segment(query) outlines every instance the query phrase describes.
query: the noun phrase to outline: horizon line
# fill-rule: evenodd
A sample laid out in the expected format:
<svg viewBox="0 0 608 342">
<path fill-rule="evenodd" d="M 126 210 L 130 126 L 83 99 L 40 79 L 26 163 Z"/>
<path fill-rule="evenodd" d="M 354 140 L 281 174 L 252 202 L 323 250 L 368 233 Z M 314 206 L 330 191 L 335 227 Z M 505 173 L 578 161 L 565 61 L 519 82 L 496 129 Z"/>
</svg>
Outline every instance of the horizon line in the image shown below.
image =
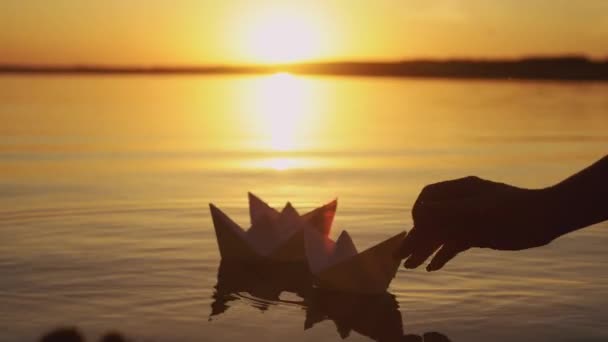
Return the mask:
<svg viewBox="0 0 608 342">
<path fill-rule="evenodd" d="M 84 68 L 107 69 L 162 69 L 166 68 L 177 69 L 204 68 L 233 68 L 284 67 L 313 64 L 317 65 L 336 64 L 391 64 L 421 62 L 447 63 L 452 62 L 521 62 L 531 60 L 575 60 L 586 61 L 592 63 L 608 63 L 608 55 L 601 57 L 595 57 L 580 53 L 567 53 L 565 54 L 529 54 L 517 56 L 494 57 L 474 56 L 422 57 L 383 59 L 318 59 L 284 62 L 240 62 L 218 63 L 178 63 L 174 64 L 156 63 L 110 63 L 88 62 L 46 63 L 25 63 L 6 61 L 0 63 L 0 68 L 4 69 L 8 67 L 23 68 Z"/>
<path fill-rule="evenodd" d="M 537 79 L 587 81 L 608 81 L 608 59 L 592 59 L 583 55 L 552 55 L 550 56 L 533 56 L 514 58 L 451 58 L 439 59 L 425 58 L 384 61 L 334 61 L 261 64 L 263 63 L 211 65 L 138 65 L 69 64 L 18 64 L 0 63 L 0 74 L 155 74 L 266 74 L 283 72 L 308 75 L 359 76 L 376 77 L 415 77 L 450 78 L 513 79 Z"/>
</svg>

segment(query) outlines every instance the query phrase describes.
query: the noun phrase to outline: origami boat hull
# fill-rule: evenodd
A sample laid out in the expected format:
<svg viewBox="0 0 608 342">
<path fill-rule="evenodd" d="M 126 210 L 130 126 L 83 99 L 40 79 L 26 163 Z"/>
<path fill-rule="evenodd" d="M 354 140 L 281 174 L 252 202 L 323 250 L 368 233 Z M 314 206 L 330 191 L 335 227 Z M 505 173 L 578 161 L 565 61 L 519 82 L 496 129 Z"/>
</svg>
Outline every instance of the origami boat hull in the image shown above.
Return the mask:
<svg viewBox="0 0 608 342">
<path fill-rule="evenodd" d="M 395 236 L 358 254 L 321 271 L 315 275 L 315 282 L 317 286 L 322 288 L 352 293 L 367 294 L 378 294 L 386 291 L 390 283 L 395 276 L 401 261 L 395 257 L 396 252 L 401 245 L 407 233 L 403 232 Z"/>
<path fill-rule="evenodd" d="M 299 215 L 289 202 L 280 213 L 250 193 L 249 198 L 252 227 L 245 231 L 214 205 L 210 203 L 210 209 L 222 261 L 240 262 L 247 264 L 288 263 L 303 263 L 307 265 L 315 286 L 327 290 L 358 294 L 380 294 L 386 291 L 400 264 L 400 260 L 394 257 L 406 234 L 402 232 L 364 251 L 359 254 L 348 233 L 343 230 L 336 242 L 328 237 L 338 203 L 335 200 L 304 215 Z"/>
<path fill-rule="evenodd" d="M 304 230 L 311 229 L 324 236 L 329 233 L 337 207 L 337 201 L 335 200 L 304 215 L 299 215 L 289 202 L 281 212 L 272 208 L 255 196 L 250 193 L 249 198 L 252 226 L 247 232 L 214 205 L 210 203 L 210 210 L 216 235 L 219 250 L 222 259 L 247 262 L 306 262 L 306 257 L 304 242 Z"/>
<path fill-rule="evenodd" d="M 254 261 L 261 258 L 259 254 L 255 252 L 252 246 L 247 241 L 244 231 L 226 215 L 220 210 L 212 204 L 210 204 L 210 209 L 216 235 L 216 237 L 221 258 L 231 260 L 247 260 Z"/>
</svg>

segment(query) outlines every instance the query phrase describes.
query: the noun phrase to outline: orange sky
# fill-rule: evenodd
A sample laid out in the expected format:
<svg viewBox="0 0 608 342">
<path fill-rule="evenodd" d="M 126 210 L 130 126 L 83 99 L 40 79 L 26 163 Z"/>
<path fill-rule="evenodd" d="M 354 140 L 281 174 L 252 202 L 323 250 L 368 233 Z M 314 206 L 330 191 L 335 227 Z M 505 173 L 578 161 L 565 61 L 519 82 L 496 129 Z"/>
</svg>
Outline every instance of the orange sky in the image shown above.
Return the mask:
<svg viewBox="0 0 608 342">
<path fill-rule="evenodd" d="M 272 1 L 250 0 L 175 0 L 107 0 L 103 1 L 83 0 L 3 0 L 0 4 L 0 63 L 77 64 L 124 64 L 147 65 L 211 64 L 313 60 L 350 60 L 377 59 L 388 60 L 422 57 L 510 57 L 526 55 L 577 53 L 597 57 L 608 57 L 608 1 L 598 0 L 573 1 L 567 0 L 456 1 L 442 0 L 332 0 Z"/>
</svg>

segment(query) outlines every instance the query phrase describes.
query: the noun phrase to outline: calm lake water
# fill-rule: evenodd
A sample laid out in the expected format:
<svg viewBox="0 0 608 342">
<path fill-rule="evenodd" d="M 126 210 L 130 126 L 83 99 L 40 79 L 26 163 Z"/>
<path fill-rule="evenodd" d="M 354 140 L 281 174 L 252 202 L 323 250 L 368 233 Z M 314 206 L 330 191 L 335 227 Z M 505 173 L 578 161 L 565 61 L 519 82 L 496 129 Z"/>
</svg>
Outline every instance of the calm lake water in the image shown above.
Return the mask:
<svg viewBox="0 0 608 342">
<path fill-rule="evenodd" d="M 367 341 L 384 331 L 408 334 L 439 332 L 453 341 L 608 341 L 608 223 L 564 236 L 548 246 L 522 252 L 499 252 L 477 249 L 462 254 L 439 273 L 401 269 L 389 288 L 390 294 L 379 299 L 312 298 L 285 291 L 276 297 L 263 285 L 215 294 L 220 258 L 207 205 L 211 201 L 247 227 L 247 191 L 252 191 L 279 209 L 290 200 L 302 213 L 338 196 L 339 204 L 332 237 L 347 229 L 361 250 L 412 226 L 410 209 L 423 185 L 472 174 L 529 188 L 551 185 L 608 153 L 608 84 L 499 81 L 459 81 L 414 79 L 303 77 L 280 74 L 269 76 L 161 76 L 1 76 L 0 86 L 0 341 L 31 341 L 57 325 L 77 325 L 91 338 L 115 328 L 140 341 L 336 341 Z"/>
</svg>

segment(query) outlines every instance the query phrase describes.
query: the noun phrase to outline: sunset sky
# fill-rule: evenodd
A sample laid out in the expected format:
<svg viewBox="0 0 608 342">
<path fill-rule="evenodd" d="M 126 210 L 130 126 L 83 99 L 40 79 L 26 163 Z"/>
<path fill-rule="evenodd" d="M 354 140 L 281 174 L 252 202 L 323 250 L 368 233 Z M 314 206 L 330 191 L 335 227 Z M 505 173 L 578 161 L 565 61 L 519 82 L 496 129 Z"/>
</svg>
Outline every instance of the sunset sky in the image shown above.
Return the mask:
<svg viewBox="0 0 608 342">
<path fill-rule="evenodd" d="M 608 0 L 573 1 L 569 0 L 522 0 L 500 1 L 474 0 L 467 1 L 445 0 L 436 1 L 418 0 L 320 0 L 316 1 L 190 0 L 171 1 L 115 0 L 98 1 L 88 0 L 3 0 L 0 4 L 0 63 L 163 65 L 293 62 L 311 60 L 393 60 L 406 58 L 491 57 L 515 57 L 525 55 L 584 54 L 596 58 L 608 57 Z"/>
</svg>

